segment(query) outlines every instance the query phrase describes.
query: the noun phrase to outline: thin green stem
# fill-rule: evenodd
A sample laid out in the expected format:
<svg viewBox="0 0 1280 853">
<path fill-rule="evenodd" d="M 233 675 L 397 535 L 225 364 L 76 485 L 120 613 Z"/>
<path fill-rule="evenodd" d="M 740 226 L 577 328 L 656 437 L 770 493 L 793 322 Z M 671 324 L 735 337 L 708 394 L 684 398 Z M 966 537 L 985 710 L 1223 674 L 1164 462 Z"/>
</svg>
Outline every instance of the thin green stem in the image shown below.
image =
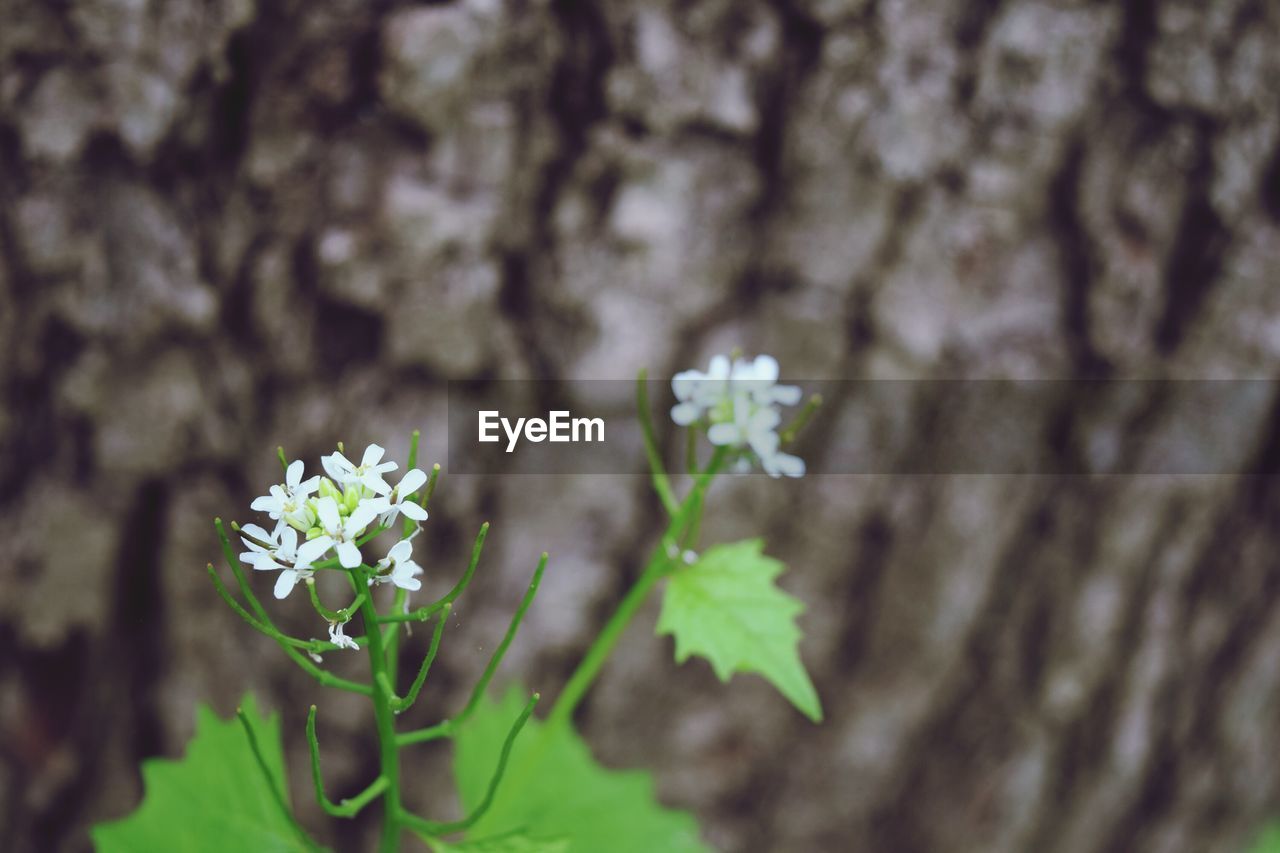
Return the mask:
<svg viewBox="0 0 1280 853">
<path fill-rule="evenodd" d="M 379 617 L 378 621 L 382 623 L 414 621 L 425 621 L 444 608 L 445 604 L 452 604 L 465 590 L 471 581 L 477 567 L 490 524 L 485 521 L 481 526 L 474 543 L 470 560 L 467 569 L 451 591 L 439 600 L 416 610 L 406 613 L 387 614 Z"/>
<path fill-rule="evenodd" d="M 454 722 L 460 723 L 471 715 L 482 700 L 488 685 L 505 655 L 517 632 L 525 614 L 535 597 L 549 558 L 547 553 L 543 552 L 529 585 L 517 609 L 512 618 L 506 633 L 492 656 L 482 676 L 474 687 L 468 704 Z"/>
<path fill-rule="evenodd" d="M 208 563 L 207 571 L 221 598 L 255 630 L 276 641 L 308 652 L 319 653 L 339 649 L 337 645 L 327 641 L 298 639 L 283 634 L 273 627 L 264 626 L 255 619 L 231 596 L 212 565 Z M 352 637 L 358 643 L 366 642 L 364 637 Z"/>
<path fill-rule="evenodd" d="M 820 394 L 813 394 L 793 420 L 779 433 L 780 445 L 785 446 L 791 444 L 797 437 L 799 433 L 808 423 L 823 403 L 823 399 Z"/>
<path fill-rule="evenodd" d="M 235 554 L 225 531 L 221 518 L 215 518 L 215 525 L 226 562 L 232 570 L 243 597 L 249 602 L 250 606 L 260 622 L 264 625 L 273 625 L 265 610 L 254 595 L 241 566 L 238 558 Z"/>
<path fill-rule="evenodd" d="M 441 822 L 431 821 L 406 812 L 401 815 L 405 824 L 415 831 L 428 836 L 441 836 L 465 830 L 474 825 L 489 809 L 506 770 L 515 739 L 528 720 L 540 698 L 540 694 L 534 692 L 510 729 L 503 744 L 496 767 L 483 800 L 471 813 L 461 820 L 450 822 Z"/>
<path fill-rule="evenodd" d="M 354 600 L 347 607 L 337 611 L 330 610 L 323 605 L 319 598 L 315 583 L 313 578 L 307 578 L 306 582 L 313 607 L 322 618 L 331 623 L 344 623 L 350 620 L 368 593 L 366 589 L 358 591 Z"/>
<path fill-rule="evenodd" d="M 370 686 L 337 676 L 332 673 L 317 666 L 310 659 L 293 648 L 282 644 L 282 648 L 288 657 L 306 672 L 316 679 L 322 686 L 345 690 L 367 696 L 372 696 L 373 691 Z"/>
<path fill-rule="evenodd" d="M 437 654 L 444 628 L 451 609 L 451 604 L 446 603 L 438 618 L 433 632 L 428 651 L 421 665 L 418 673 L 408 692 L 396 710 L 400 712 L 408 710 L 415 702 L 425 682 L 432 664 Z"/>
<path fill-rule="evenodd" d="M 337 804 L 330 801 L 324 793 L 319 754 L 319 746 L 315 728 L 315 722 L 317 709 L 314 704 L 310 706 L 307 720 L 306 733 L 310 751 L 312 775 L 317 801 L 325 812 L 332 816 L 349 818 L 357 814 L 370 802 L 387 789 L 389 783 L 385 776 L 378 776 L 371 785 L 355 797 L 346 799 Z"/>
<path fill-rule="evenodd" d="M 678 512 L 679 506 L 664 468 L 656 441 L 647 389 L 647 372 L 642 369 L 638 375 L 636 385 L 636 396 L 637 410 L 642 429 L 645 452 L 650 468 L 654 489 L 668 514 L 673 515 Z"/>
<path fill-rule="evenodd" d="M 541 556 L 533 577 L 509 625 L 507 632 L 491 657 L 481 677 L 473 688 L 468 703 L 457 717 L 442 722 L 431 727 L 398 735 L 397 742 L 403 746 L 434 739 L 449 734 L 472 715 L 483 698 L 488 685 L 516 634 L 525 613 L 534 599 L 549 558 L 545 551 Z"/>
<path fill-rule="evenodd" d="M 678 547 L 683 535 L 702 511 L 704 495 L 727 455 L 727 448 L 718 447 L 706 469 L 698 475 L 691 490 L 670 522 L 659 544 L 654 550 L 643 572 L 599 634 L 561 692 L 548 717 L 549 727 L 567 724 L 630 623 L 658 582 L 681 556 Z M 677 544 L 675 555 L 668 553 L 667 543 Z"/>
<path fill-rule="evenodd" d="M 457 723 L 452 720 L 443 720 L 441 722 L 425 728 L 397 734 L 397 744 L 402 747 L 430 741 L 453 735 Z"/>
<path fill-rule="evenodd" d="M 308 849 L 315 850 L 317 846 L 294 817 L 282 791 L 266 762 L 249 718 L 243 708 L 237 707 L 236 713 L 248 740 L 256 762 L 271 793 L 273 800 L 281 813 L 297 835 L 299 839 Z"/>
</svg>

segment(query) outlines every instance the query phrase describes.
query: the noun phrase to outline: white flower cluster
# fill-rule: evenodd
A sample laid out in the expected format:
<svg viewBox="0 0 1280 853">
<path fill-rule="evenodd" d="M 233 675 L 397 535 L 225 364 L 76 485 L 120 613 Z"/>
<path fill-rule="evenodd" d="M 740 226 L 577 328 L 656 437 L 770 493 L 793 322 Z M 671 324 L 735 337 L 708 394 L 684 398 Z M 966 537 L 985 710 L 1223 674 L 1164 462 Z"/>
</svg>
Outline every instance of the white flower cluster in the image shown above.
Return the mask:
<svg viewBox="0 0 1280 853">
<path fill-rule="evenodd" d="M 270 487 L 269 494 L 254 499 L 251 508 L 267 514 L 276 524 L 271 532 L 256 524 L 247 524 L 240 530 L 247 550 L 240 559 L 257 570 L 280 570 L 274 589 L 275 598 L 284 599 L 298 582 L 311 577 L 320 564 L 335 557 L 339 566 L 351 570 L 363 564 L 360 541 L 376 519 L 379 528 L 389 527 L 400 514 L 418 523 L 428 518 L 426 510 L 411 498 L 429 479 L 423 470 L 410 469 L 393 489 L 382 476 L 398 467 L 394 461 L 381 462 L 385 449 L 375 444 L 366 449 L 358 466 L 338 451 L 321 459 L 327 478 L 317 475 L 303 481 L 304 465 L 300 460 L 288 464 L 284 483 Z M 411 541 L 403 538 L 374 568 L 373 583 L 390 583 L 414 592 L 420 588 L 422 569 L 413 561 Z"/>
<path fill-rule="evenodd" d="M 764 471 L 774 478 L 781 476 L 800 477 L 805 473 L 805 462 L 796 456 L 782 452 L 778 428 L 782 420 L 778 406 L 793 406 L 800 402 L 803 393 L 799 387 L 777 384 L 780 369 L 777 360 L 767 355 L 759 355 L 752 361 L 717 355 L 711 359 L 708 371 L 689 370 L 676 374 L 671 383 L 677 402 L 670 414 L 677 425 L 687 426 L 706 420 L 708 438 L 714 445 L 750 450 L 759 460 Z M 749 466 L 749 460 L 739 459 L 739 465 Z"/>
</svg>

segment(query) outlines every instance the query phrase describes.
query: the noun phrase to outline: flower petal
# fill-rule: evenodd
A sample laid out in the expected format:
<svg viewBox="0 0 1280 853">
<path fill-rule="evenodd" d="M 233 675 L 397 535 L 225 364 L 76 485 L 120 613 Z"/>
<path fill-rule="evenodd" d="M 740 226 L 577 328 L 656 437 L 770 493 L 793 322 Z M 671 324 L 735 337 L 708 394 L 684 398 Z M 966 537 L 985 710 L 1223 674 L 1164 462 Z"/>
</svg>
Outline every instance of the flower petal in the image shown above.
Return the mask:
<svg viewBox="0 0 1280 853">
<path fill-rule="evenodd" d="M 419 489 L 427 482 L 428 478 L 427 474 L 420 469 L 414 468 L 407 471 L 396 488 L 398 496 L 403 499 L 414 493 Z"/>
<path fill-rule="evenodd" d="M 428 517 L 428 511 L 415 502 L 411 501 L 403 501 L 399 506 L 399 510 L 407 517 L 415 521 L 425 521 Z"/>
<path fill-rule="evenodd" d="M 370 444 L 365 450 L 362 458 L 361 467 L 367 467 L 376 465 L 382 458 L 385 452 L 384 448 L 376 444 Z"/>
<path fill-rule="evenodd" d="M 331 479 L 340 482 L 354 468 L 341 452 L 334 452 L 336 453 L 321 457 L 322 466 Z"/>
<path fill-rule="evenodd" d="M 392 578 L 394 585 L 403 589 L 410 591 L 416 591 L 420 590 L 422 585 L 421 581 L 412 576 L 412 574 L 403 575 L 396 573 Z"/>
<path fill-rule="evenodd" d="M 803 396 L 803 391 L 799 386 L 779 385 L 772 388 L 772 397 L 773 401 L 781 405 L 792 406 L 798 404 Z"/>
<path fill-rule="evenodd" d="M 731 445 L 737 443 L 740 439 L 740 432 L 735 424 L 727 423 L 719 423 L 711 426 L 708 430 L 707 435 L 712 444 L 719 446 Z"/>
<path fill-rule="evenodd" d="M 274 596 L 278 599 L 283 599 L 288 596 L 298 579 L 299 574 L 296 570 L 284 569 L 278 578 L 274 588 Z"/>
<path fill-rule="evenodd" d="M 286 470 L 286 476 L 285 481 L 286 485 L 290 491 L 295 491 L 301 481 L 304 470 L 304 463 L 300 460 L 296 460 L 289 464 Z"/>
<path fill-rule="evenodd" d="M 370 500 L 365 500 L 360 502 L 348 518 L 345 525 L 345 530 L 348 536 L 357 535 L 366 528 L 383 509 Z"/>
<path fill-rule="evenodd" d="M 358 567 L 362 563 L 360 551 L 357 546 L 351 542 L 342 542 L 337 545 L 337 549 L 340 563 L 344 568 L 350 569 Z"/>
<path fill-rule="evenodd" d="M 803 459 L 794 455 L 783 453 L 775 454 L 774 460 L 780 472 L 786 476 L 796 478 L 804 476 L 806 470 L 806 466 Z"/>
<path fill-rule="evenodd" d="M 316 503 L 316 510 L 324 530 L 328 533 L 333 534 L 341 527 L 341 519 L 338 507 L 333 497 L 326 496 L 318 499 Z"/>
<path fill-rule="evenodd" d="M 410 559 L 412 554 L 412 543 L 407 540 L 400 540 L 389 550 L 388 555 L 389 559 L 398 563 L 406 561 Z"/>
<path fill-rule="evenodd" d="M 698 420 L 701 414 L 701 408 L 695 403 L 686 401 L 678 404 L 672 408 L 671 413 L 672 420 L 678 425 L 682 426 L 686 426 Z"/>
<path fill-rule="evenodd" d="M 295 566 L 299 568 L 309 567 L 332 547 L 334 541 L 328 536 L 320 536 L 302 544 L 296 551 Z"/>
</svg>

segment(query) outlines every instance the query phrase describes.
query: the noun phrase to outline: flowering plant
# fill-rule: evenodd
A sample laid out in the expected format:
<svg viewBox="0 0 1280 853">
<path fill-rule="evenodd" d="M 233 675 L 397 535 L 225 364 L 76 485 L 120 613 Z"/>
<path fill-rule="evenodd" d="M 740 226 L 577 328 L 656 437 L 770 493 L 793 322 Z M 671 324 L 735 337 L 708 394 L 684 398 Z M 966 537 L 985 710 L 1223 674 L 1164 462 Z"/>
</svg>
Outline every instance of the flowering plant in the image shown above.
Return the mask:
<svg viewBox="0 0 1280 853">
<path fill-rule="evenodd" d="M 706 658 L 723 681 L 736 672 L 758 672 L 814 722 L 822 720 L 820 701 L 798 654 L 800 603 L 773 584 L 784 565 L 765 555 L 759 538 L 696 550 L 708 491 L 724 469 L 748 470 L 757 462 L 769 476 L 802 476 L 805 463 L 784 450 L 820 402 L 814 397 L 785 429 L 779 408 L 800 403 L 801 389 L 778 384 L 778 362 L 767 355 L 748 360 L 716 356 L 706 372 L 686 371 L 674 376 L 672 420 L 690 432 L 684 478 L 667 473 L 654 435 L 644 373 L 637 384 L 637 399 L 653 487 L 668 516 L 667 527 L 640 576 L 591 645 L 543 721 L 530 719 L 540 694 L 488 697 L 488 687 L 539 587 L 549 557 L 543 552 L 506 631 L 461 711 L 430 726 L 401 731 L 396 720 L 413 708 L 438 652 L 447 616 L 477 570 L 489 525 L 481 525 L 463 575 L 443 598 L 412 607 L 424 571 L 413 555 L 441 469 L 417 469 L 418 433 L 412 436 L 405 474 L 394 487 L 385 478 L 399 468 L 377 444 L 367 447 L 356 464 L 342 447 L 320 460 L 324 474 L 305 478 L 305 464 L 278 451 L 285 479 L 250 504 L 272 524 L 229 525 L 245 550 L 238 553 L 221 519 L 214 520 L 224 557 L 246 606 L 230 592 L 212 563 L 206 569 L 219 596 L 248 626 L 274 640 L 287 656 L 322 685 L 369 698 L 378 742 L 379 772 L 363 790 L 334 803 L 322 781 L 314 704 L 305 719 L 315 796 L 322 810 L 337 818 L 352 818 L 377 800 L 381 803 L 380 851 L 398 851 L 404 831 L 415 833 L 436 851 L 705 850 L 690 816 L 658 806 L 644 777 L 602 769 L 574 730 L 572 717 L 635 614 L 661 582 L 666 585 L 657 634 L 674 636 L 677 663 L 695 654 Z M 240 735 L 202 709 L 198 735 L 183 762 L 152 762 L 144 767 L 148 795 L 131 817 L 94 829 L 99 850 L 319 849 L 288 806 L 277 720 L 260 716 L 250 698 L 238 709 Z M 440 738 L 454 741 L 454 778 L 464 814 L 453 820 L 427 819 L 407 807 L 402 794 L 401 750 Z M 300 584 L 327 628 L 328 640 L 295 638 L 279 630 L 249 582 L 256 573 L 274 573 L 273 597 L 283 600 Z M 403 628 L 411 622 L 434 622 L 429 644 L 412 682 L 402 696 L 396 680 Z M 350 681 L 323 668 L 323 654 L 364 650 L 368 657 L 369 681 Z M 320 600 L 314 577 L 325 570 L 345 577 L 353 595 L 347 606 L 333 611 Z M 388 533 L 398 537 L 381 558 L 371 556 L 371 544 Z M 697 437 L 703 433 L 714 449 L 704 462 L 698 459 Z M 346 631 L 358 614 L 359 633 Z"/>
</svg>

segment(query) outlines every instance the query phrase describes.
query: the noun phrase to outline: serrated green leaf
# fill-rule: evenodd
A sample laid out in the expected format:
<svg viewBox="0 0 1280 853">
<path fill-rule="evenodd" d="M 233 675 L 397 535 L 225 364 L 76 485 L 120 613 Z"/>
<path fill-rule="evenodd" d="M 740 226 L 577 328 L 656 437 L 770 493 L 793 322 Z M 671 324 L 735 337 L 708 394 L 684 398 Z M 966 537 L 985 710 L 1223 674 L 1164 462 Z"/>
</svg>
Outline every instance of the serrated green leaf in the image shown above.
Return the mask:
<svg viewBox="0 0 1280 853">
<path fill-rule="evenodd" d="M 727 681 L 734 672 L 755 672 L 766 678 L 802 712 L 816 723 L 822 720 L 821 702 L 799 656 L 798 646 L 801 633 L 794 619 L 805 609 L 801 602 L 779 589 L 773 581 L 785 568 L 784 563 L 763 554 L 763 540 L 755 539 L 708 548 L 694 565 L 679 569 L 669 578 L 656 631 L 658 635 L 674 635 L 676 663 L 683 663 L 693 653 L 708 659 L 720 680 Z"/>
<path fill-rule="evenodd" d="M 479 838 L 518 832 L 531 841 L 560 842 L 565 853 L 636 853 L 706 851 L 698 837 L 698 827 L 691 815 L 662 808 L 655 799 L 652 781 L 646 772 L 609 770 L 596 763 L 585 743 L 569 727 L 552 727 L 531 718 L 515 742 L 507 770 L 491 807 L 469 834 Z M 506 734 L 524 706 L 524 694 L 513 688 L 498 704 L 486 698 L 455 738 L 454 773 L 464 811 L 469 812 L 483 800 Z"/>
<path fill-rule="evenodd" d="M 301 838 L 296 827 L 281 811 L 253 753 L 240 721 L 234 717 L 224 722 L 208 706 L 198 706 L 196 732 L 181 760 L 151 759 L 141 763 L 145 792 L 141 805 L 131 815 L 119 820 L 98 825 L 90 832 L 98 853 L 136 853 L 140 851 L 181 851 L 185 853 L 222 853 L 231 850 L 289 853 L 314 849 Z M 251 695 L 246 695 L 241 705 L 255 733 L 263 759 L 279 792 L 287 799 L 278 714 L 261 717 Z"/>
</svg>

